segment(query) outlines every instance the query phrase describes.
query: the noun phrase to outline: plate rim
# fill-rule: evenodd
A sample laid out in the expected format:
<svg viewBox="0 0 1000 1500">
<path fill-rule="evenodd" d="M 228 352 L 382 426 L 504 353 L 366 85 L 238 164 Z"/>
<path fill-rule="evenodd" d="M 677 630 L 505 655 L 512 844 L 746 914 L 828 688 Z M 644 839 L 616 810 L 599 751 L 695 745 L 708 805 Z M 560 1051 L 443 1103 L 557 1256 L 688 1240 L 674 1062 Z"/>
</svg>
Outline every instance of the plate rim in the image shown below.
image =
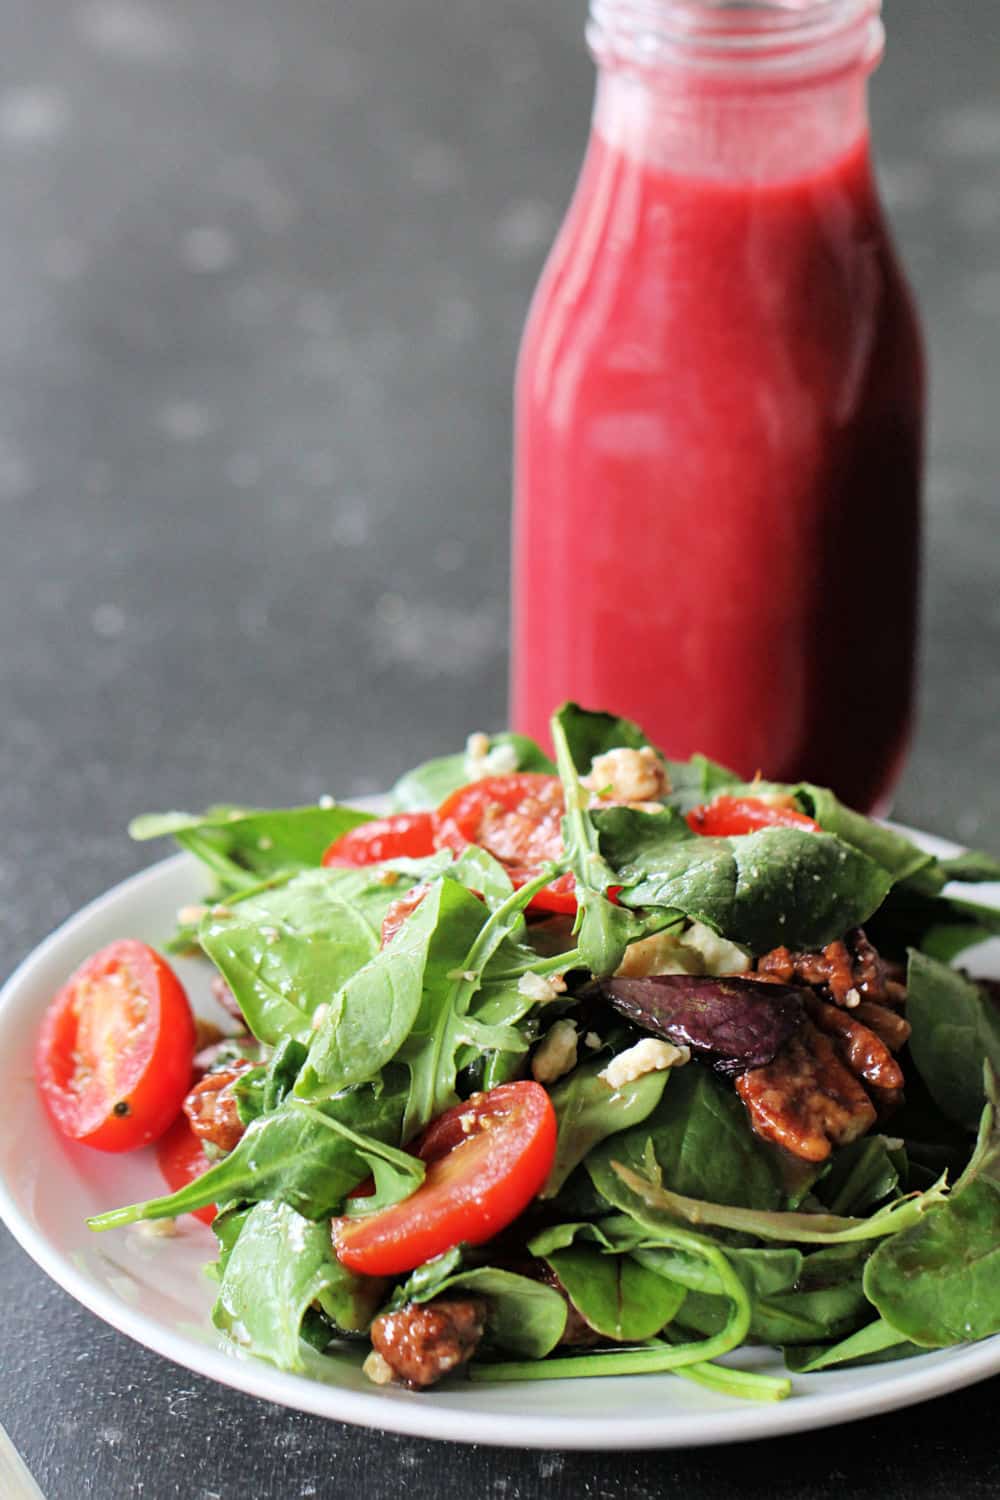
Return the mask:
<svg viewBox="0 0 1000 1500">
<path fill-rule="evenodd" d="M 252 1396 L 332 1420 L 414 1437 L 538 1449 L 605 1451 L 710 1446 L 769 1438 L 842 1424 L 930 1400 L 1000 1372 L 1000 1334 L 966 1348 L 928 1353 L 938 1361 L 928 1368 L 919 1357 L 881 1385 L 822 1393 L 810 1391 L 767 1406 L 745 1403 L 698 1412 L 666 1413 L 656 1417 L 573 1418 L 436 1406 L 429 1394 L 375 1390 L 369 1393 L 277 1369 L 260 1361 L 204 1345 L 132 1308 L 109 1289 L 96 1286 L 26 1217 L 4 1177 L 0 1174 L 0 1218 L 28 1257 L 72 1298 L 114 1329 L 181 1367 Z M 152 890 L 188 869 L 195 880 L 200 866 L 184 851 L 161 860 L 119 882 L 70 915 L 24 957 L 0 990 L 0 1032 L 21 991 L 58 948 L 96 917 L 147 887 Z M 954 842 L 894 824 L 934 853 L 947 855 L 961 848 Z"/>
</svg>

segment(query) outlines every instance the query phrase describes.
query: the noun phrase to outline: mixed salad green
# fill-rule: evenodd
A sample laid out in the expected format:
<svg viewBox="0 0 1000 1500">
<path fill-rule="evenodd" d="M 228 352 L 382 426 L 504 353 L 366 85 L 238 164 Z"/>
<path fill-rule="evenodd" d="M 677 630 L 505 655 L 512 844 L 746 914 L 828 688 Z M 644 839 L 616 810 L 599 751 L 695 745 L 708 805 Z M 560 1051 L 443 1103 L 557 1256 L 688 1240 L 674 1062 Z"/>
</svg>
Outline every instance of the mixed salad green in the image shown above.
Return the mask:
<svg viewBox="0 0 1000 1500">
<path fill-rule="evenodd" d="M 179 1191 L 95 1217 L 99 1231 L 218 1206 L 215 1325 L 247 1352 L 296 1371 L 349 1341 L 376 1341 L 372 1376 L 425 1382 L 454 1368 L 480 1382 L 668 1371 L 726 1393 L 771 1401 L 788 1394 L 789 1383 L 717 1362 L 747 1342 L 780 1346 L 792 1373 L 908 1356 L 1000 1332 L 1000 1012 L 995 991 L 949 965 L 965 949 L 1000 931 L 1000 914 L 953 886 L 1000 879 L 1000 864 L 980 854 L 939 861 L 890 828 L 856 814 L 819 786 L 746 783 L 703 756 L 678 764 L 652 751 L 636 724 L 568 705 L 553 718 L 554 766 L 532 741 L 502 735 L 408 772 L 392 792 L 400 828 L 451 803 L 462 834 L 416 855 L 368 837 L 366 862 L 321 862 L 331 846 L 351 849 L 374 815 L 337 805 L 269 811 L 226 808 L 137 819 L 136 838 L 171 835 L 210 870 L 218 889 L 201 912 L 184 912 L 174 947 L 202 951 L 232 995 L 247 1027 L 215 1061 L 240 1064 L 227 1089 L 236 1142 Z M 613 778 L 623 751 L 656 780 L 655 795 L 632 797 Z M 505 1178 L 500 1163 L 516 1115 L 524 1138 Z M 536 776 L 539 796 L 512 802 L 504 785 Z M 485 1140 L 494 1144 L 490 1181 L 476 1200 Z M 393 1356 L 407 1339 L 418 1345 L 418 1371 Z M 528 1145 L 522 1110 L 544 1090 Z M 474 803 L 482 836 L 460 821 Z"/>
</svg>

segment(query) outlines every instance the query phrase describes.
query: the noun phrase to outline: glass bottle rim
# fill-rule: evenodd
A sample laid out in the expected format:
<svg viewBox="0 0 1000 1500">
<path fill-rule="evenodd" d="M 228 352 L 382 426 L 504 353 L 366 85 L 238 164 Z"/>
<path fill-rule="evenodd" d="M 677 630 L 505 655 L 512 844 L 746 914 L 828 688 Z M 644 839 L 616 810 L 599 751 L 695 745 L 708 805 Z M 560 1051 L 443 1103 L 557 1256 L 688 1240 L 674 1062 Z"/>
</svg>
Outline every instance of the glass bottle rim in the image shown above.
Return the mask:
<svg viewBox="0 0 1000 1500">
<path fill-rule="evenodd" d="M 870 68 L 878 64 L 884 41 L 880 0 L 591 0 L 587 36 L 592 52 L 599 61 L 615 59 L 640 66 L 683 65 L 707 72 L 808 73 L 850 66 Z"/>
</svg>

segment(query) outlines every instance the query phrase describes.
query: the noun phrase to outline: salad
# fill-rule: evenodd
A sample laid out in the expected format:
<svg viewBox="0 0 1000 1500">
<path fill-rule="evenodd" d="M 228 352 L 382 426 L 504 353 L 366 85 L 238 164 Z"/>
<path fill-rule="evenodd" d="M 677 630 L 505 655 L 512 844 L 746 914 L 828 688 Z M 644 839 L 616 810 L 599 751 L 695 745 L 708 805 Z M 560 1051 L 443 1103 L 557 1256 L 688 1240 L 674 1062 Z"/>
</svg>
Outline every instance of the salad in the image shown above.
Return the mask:
<svg viewBox="0 0 1000 1500">
<path fill-rule="evenodd" d="M 423 764 L 398 781 L 385 817 L 334 804 L 268 811 L 231 807 L 137 818 L 135 838 L 171 836 L 209 869 L 217 889 L 202 906 L 182 909 L 169 950 L 202 953 L 232 1022 L 226 1034 L 197 1022 L 168 959 L 130 938 L 94 954 L 51 1002 L 37 1044 L 38 1087 L 63 1133 L 107 1152 L 153 1146 L 168 1192 L 92 1218 L 92 1229 L 163 1228 L 194 1213 L 216 1236 L 214 1323 L 238 1348 L 287 1370 L 310 1371 L 354 1341 L 370 1379 L 424 1389 L 445 1376 L 491 1382 L 669 1371 L 735 1397 L 782 1399 L 791 1382 L 719 1362 L 744 1344 L 779 1345 L 791 1373 L 909 1356 L 1000 1332 L 999 987 L 952 966 L 963 950 L 1000 931 L 1000 913 L 974 900 L 976 882 L 1000 879 L 1000 862 L 974 852 L 941 861 L 812 784 L 745 783 L 706 757 L 669 761 L 632 722 L 566 704 L 552 719 L 555 764 L 524 737 L 472 735 L 464 752 Z"/>
</svg>

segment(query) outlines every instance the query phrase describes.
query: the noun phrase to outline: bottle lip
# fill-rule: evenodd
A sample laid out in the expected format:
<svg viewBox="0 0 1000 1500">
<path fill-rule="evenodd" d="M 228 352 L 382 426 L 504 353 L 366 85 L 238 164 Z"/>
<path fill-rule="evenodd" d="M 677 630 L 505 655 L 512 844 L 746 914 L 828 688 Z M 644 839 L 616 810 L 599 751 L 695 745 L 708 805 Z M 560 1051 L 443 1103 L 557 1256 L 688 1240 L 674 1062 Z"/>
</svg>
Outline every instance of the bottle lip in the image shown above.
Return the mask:
<svg viewBox="0 0 1000 1500">
<path fill-rule="evenodd" d="M 586 40 L 599 63 L 617 61 L 642 68 L 676 65 L 712 74 L 753 74 L 810 75 L 860 67 L 869 72 L 881 58 L 884 42 L 880 0 L 591 0 Z"/>
</svg>

